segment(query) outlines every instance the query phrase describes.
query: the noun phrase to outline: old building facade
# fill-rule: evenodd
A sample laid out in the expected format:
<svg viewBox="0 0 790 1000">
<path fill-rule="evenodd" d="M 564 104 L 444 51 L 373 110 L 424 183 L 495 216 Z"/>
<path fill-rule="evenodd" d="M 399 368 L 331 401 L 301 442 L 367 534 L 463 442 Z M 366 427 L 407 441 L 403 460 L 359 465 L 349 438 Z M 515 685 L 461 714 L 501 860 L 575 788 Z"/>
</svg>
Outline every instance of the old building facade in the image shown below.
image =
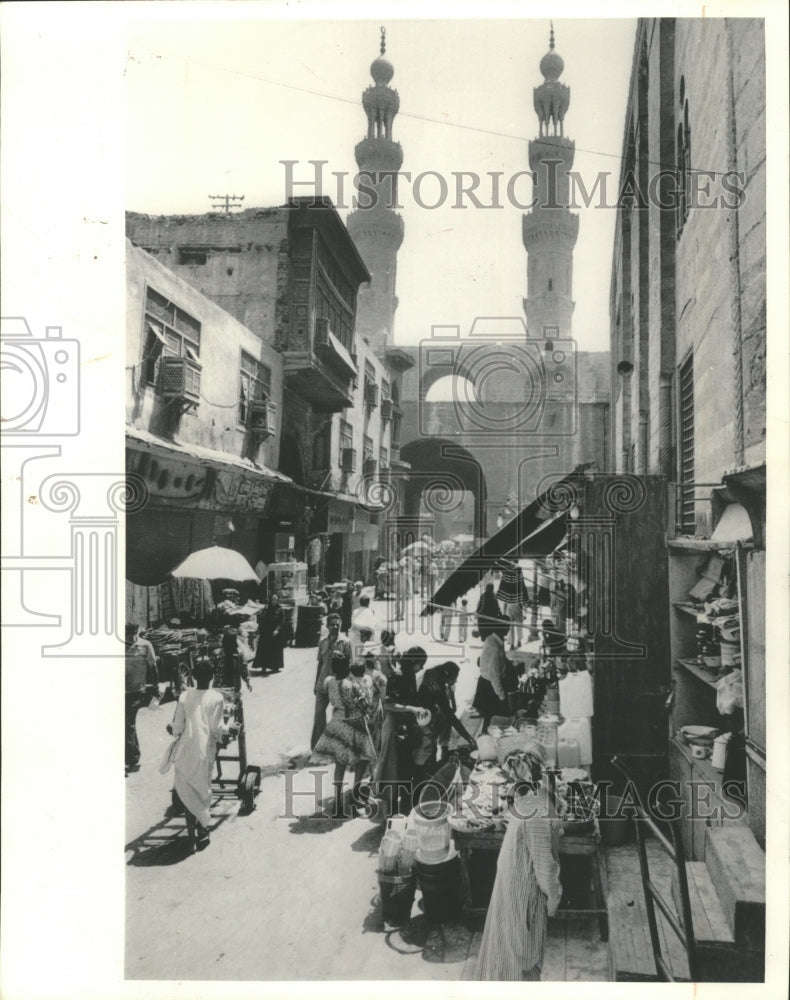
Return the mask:
<svg viewBox="0 0 790 1000">
<path fill-rule="evenodd" d="M 272 560 L 280 519 L 270 516 L 277 489 L 288 488 L 289 478 L 275 471 L 279 462 L 283 380 L 282 357 L 253 332 L 150 255 L 127 241 L 126 417 L 126 467 L 147 501 L 127 518 L 127 580 L 141 586 L 157 584 L 191 552 L 216 543 L 240 550 L 252 563 Z"/>
<path fill-rule="evenodd" d="M 658 472 L 680 483 L 717 483 L 724 471 L 765 460 L 766 291 L 765 286 L 765 77 L 762 21 L 751 19 L 673 19 L 640 20 L 627 107 L 621 186 L 634 194 L 618 212 L 610 298 L 612 381 L 612 466 L 619 471 Z M 705 504 L 694 503 L 690 489 L 678 523 L 685 532 L 710 532 Z M 709 495 L 710 487 L 699 487 L 697 494 Z"/>
<path fill-rule="evenodd" d="M 765 839 L 766 660 L 765 653 L 766 365 L 766 95 L 764 22 L 759 19 L 662 19 L 638 21 L 624 131 L 621 191 L 629 192 L 618 210 L 610 292 L 612 405 L 611 462 L 616 471 L 662 475 L 673 499 L 666 523 L 669 596 L 666 678 L 672 693 L 669 750 L 669 774 L 687 788 L 694 780 L 709 779 L 716 803 L 722 800 L 721 776 L 690 757 L 675 733 L 677 724 L 707 722 L 734 732 L 727 758 L 744 761 L 749 825 L 761 846 Z M 694 630 L 710 619 L 689 616 L 688 601 L 700 602 L 695 586 L 712 568 L 716 594 L 729 594 L 737 610 L 733 633 L 722 630 L 722 667 L 726 648 L 742 670 L 744 723 L 735 714 L 719 714 L 715 680 L 699 666 L 717 645 L 697 647 Z M 705 852 L 705 827 L 692 822 L 684 832 L 686 853 L 701 861 Z"/>
<path fill-rule="evenodd" d="M 405 514 L 415 517 L 431 503 L 441 522 L 448 515 L 442 496 L 450 491 L 474 494 L 474 534 L 485 537 L 546 488 L 549 481 L 586 462 L 605 470 L 609 451 L 609 353 L 584 351 L 573 339 L 573 249 L 578 235 L 579 217 L 570 211 L 569 172 L 573 164 L 574 143 L 564 135 L 564 119 L 570 103 L 570 88 L 559 80 L 565 64 L 557 51 L 552 28 L 548 50 L 539 64 L 543 82 L 533 90 L 539 133 L 528 145 L 528 160 L 533 176 L 533 207 L 521 220 L 523 245 L 527 253 L 525 317 L 477 317 L 467 332 L 456 328 L 435 328 L 419 349 L 419 366 L 406 375 L 403 458 L 411 465 L 406 491 Z M 467 510 L 459 503 L 455 515 L 468 525 Z M 426 491 L 435 497 L 425 504 Z"/>
<path fill-rule="evenodd" d="M 393 371 L 356 332 L 357 293 L 370 276 L 337 212 L 326 199 L 295 199 L 281 208 L 250 209 L 232 216 L 212 213 L 203 216 L 155 218 L 129 213 L 126 227 L 133 243 L 144 248 L 162 265 L 246 325 L 267 351 L 276 356 L 282 371 L 282 399 L 276 467 L 293 485 L 282 485 L 272 496 L 268 510 L 290 542 L 275 545 L 276 552 L 261 554 L 260 558 L 288 557 L 307 561 L 313 578 L 332 581 L 350 574 L 367 577 L 378 550 L 378 511 L 391 458 L 393 425 L 397 428 L 392 402 Z M 236 375 L 223 367 L 223 377 L 235 383 Z"/>
</svg>

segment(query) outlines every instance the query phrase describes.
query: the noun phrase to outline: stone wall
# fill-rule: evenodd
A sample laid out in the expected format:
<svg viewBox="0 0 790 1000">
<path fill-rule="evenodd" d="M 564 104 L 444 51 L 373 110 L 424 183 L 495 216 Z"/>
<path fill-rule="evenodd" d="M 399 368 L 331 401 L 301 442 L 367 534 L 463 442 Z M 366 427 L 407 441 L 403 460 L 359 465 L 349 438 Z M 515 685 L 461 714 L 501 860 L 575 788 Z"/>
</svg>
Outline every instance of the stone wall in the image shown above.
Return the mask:
<svg viewBox="0 0 790 1000">
<path fill-rule="evenodd" d="M 623 172 L 633 169 L 648 204 L 617 215 L 611 299 L 611 351 L 634 363 L 632 380 L 616 379 L 611 452 L 613 467 L 620 471 L 629 465 L 637 472 L 663 473 L 678 478 L 678 368 L 694 353 L 695 482 L 718 482 L 724 472 L 738 465 L 762 461 L 765 456 L 765 78 L 763 23 L 759 19 L 645 19 L 639 22 L 625 119 Z M 680 226 L 673 206 L 663 207 L 649 196 L 656 172 L 678 165 L 677 127 L 685 128 L 684 112 L 687 101 L 691 169 L 689 197 L 696 200 Z M 743 171 L 743 201 L 721 184 L 727 171 Z M 677 182 L 669 177 L 651 191 L 660 193 L 665 206 Z M 697 532 L 709 531 L 705 504 L 698 504 Z M 633 321 L 633 354 L 628 357 L 629 319 Z"/>
</svg>

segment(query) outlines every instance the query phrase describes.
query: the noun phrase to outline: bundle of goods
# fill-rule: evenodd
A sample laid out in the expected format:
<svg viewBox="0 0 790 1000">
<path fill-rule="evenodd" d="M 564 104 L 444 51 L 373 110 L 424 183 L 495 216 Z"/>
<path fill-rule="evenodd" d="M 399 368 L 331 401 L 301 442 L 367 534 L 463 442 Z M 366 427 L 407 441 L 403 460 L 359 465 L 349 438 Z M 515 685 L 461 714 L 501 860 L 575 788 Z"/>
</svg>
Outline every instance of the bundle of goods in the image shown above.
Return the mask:
<svg viewBox="0 0 790 1000">
<path fill-rule="evenodd" d="M 600 802 L 597 796 L 596 786 L 591 782 L 584 780 L 573 780 L 567 781 L 559 780 L 556 785 L 555 794 L 559 811 L 563 813 L 563 824 L 564 832 L 568 835 L 577 835 L 590 833 L 594 828 L 596 819 L 600 811 Z"/>
<path fill-rule="evenodd" d="M 507 820 L 507 796 L 510 779 L 500 764 L 490 760 L 480 760 L 471 773 L 468 785 L 462 796 L 460 813 L 457 809 L 449 817 L 449 826 L 459 831 L 503 829 Z"/>
<path fill-rule="evenodd" d="M 159 626 L 159 627 L 146 630 L 141 632 L 141 636 L 151 642 L 157 655 L 161 655 L 164 652 L 175 652 L 180 651 L 181 645 L 181 630 L 165 626 Z"/>
</svg>

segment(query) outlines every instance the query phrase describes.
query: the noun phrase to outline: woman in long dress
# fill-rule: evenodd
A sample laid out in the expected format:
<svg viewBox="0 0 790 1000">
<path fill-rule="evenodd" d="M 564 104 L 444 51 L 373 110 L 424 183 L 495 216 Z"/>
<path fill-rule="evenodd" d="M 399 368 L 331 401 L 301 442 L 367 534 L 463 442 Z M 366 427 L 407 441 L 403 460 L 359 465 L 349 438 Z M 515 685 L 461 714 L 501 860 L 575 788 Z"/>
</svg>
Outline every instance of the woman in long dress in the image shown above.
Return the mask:
<svg viewBox="0 0 790 1000">
<path fill-rule="evenodd" d="M 487 914 L 475 976 L 476 980 L 511 981 L 540 981 L 548 918 L 556 913 L 562 894 L 558 848 L 562 821 L 551 813 L 547 788 L 541 783 L 542 759 L 537 748 L 529 751 L 522 751 L 508 758 L 507 765 L 520 781 L 522 788 L 516 794 L 498 860 L 496 878 Z"/>
<path fill-rule="evenodd" d="M 335 793 L 334 818 L 347 818 L 343 806 L 343 785 L 346 769 L 351 768 L 354 773 L 354 788 L 358 787 L 370 763 L 375 758 L 375 751 L 366 724 L 366 716 L 371 706 L 364 677 L 350 678 L 350 661 L 345 651 L 335 650 L 332 659 L 332 676 L 326 679 L 326 690 L 333 709 L 332 716 L 311 754 L 311 763 L 331 762 L 335 764 L 333 782 Z"/>
<path fill-rule="evenodd" d="M 477 608 L 477 618 L 479 634 L 484 643 L 487 637 L 494 632 L 496 627 L 495 620 L 500 618 L 501 612 L 494 588 L 494 583 L 487 583 L 483 594 L 480 599 Z"/>
<path fill-rule="evenodd" d="M 209 844 L 208 828 L 210 824 L 211 776 L 218 745 L 228 730 L 224 720 L 224 699 L 220 692 L 211 688 L 214 666 L 208 658 L 201 658 L 194 666 L 193 673 L 197 686 L 182 692 L 177 703 L 173 722 L 166 728 L 178 741 L 173 757 L 175 774 L 174 791 L 185 811 L 188 831 L 194 847 L 200 850 Z"/>
<path fill-rule="evenodd" d="M 411 788 L 409 784 L 414 778 L 413 750 L 419 740 L 418 727 L 416 716 L 421 711 L 417 701 L 417 687 L 416 676 L 423 668 L 427 659 L 426 651 L 422 647 L 414 646 L 397 658 L 393 657 L 390 675 L 387 680 L 380 750 L 374 776 L 377 796 L 381 800 L 383 812 L 387 815 L 399 814 L 402 805 L 408 804 L 407 812 L 411 807 Z"/>
<path fill-rule="evenodd" d="M 493 631 L 486 638 L 479 659 L 480 672 L 472 706 L 483 718 L 482 732 L 487 733 L 491 717 L 507 715 L 509 711 L 506 684 L 507 663 L 505 654 L 504 639 L 510 624 L 508 620 L 498 616 L 499 621 L 492 624 Z"/>
<path fill-rule="evenodd" d="M 266 608 L 258 617 L 258 640 L 253 667 L 264 673 L 268 671 L 279 672 L 283 667 L 283 651 L 286 639 L 287 624 L 284 610 L 280 605 L 279 595 L 272 593 L 269 603 Z"/>
</svg>

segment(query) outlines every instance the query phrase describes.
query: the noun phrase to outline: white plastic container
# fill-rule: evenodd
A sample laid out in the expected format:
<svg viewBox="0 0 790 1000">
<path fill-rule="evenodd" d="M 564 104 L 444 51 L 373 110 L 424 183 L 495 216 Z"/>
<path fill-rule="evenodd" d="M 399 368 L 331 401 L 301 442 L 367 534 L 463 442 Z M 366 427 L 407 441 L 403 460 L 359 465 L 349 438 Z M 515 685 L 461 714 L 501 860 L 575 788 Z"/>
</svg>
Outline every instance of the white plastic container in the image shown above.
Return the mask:
<svg viewBox="0 0 790 1000">
<path fill-rule="evenodd" d="M 587 670 L 570 673 L 559 681 L 560 705 L 560 712 L 566 719 L 589 718 L 593 716 L 593 693 L 591 676 Z"/>
<path fill-rule="evenodd" d="M 589 718 L 568 718 L 560 725 L 558 735 L 559 740 L 574 741 L 578 743 L 580 754 L 580 766 L 587 766 L 592 764 L 592 743 L 591 724 Z"/>
<path fill-rule="evenodd" d="M 391 831 L 395 832 L 402 836 L 406 832 L 408 820 L 408 817 L 402 814 L 396 814 L 388 818 L 386 826 L 388 832 Z"/>
<path fill-rule="evenodd" d="M 419 836 L 416 830 L 410 830 L 404 836 L 402 840 L 400 854 L 398 860 L 398 871 L 400 875 L 405 876 L 410 874 L 414 865 L 414 861 L 420 845 Z"/>
<path fill-rule="evenodd" d="M 719 771 L 724 771 L 726 761 L 727 747 L 732 734 L 726 733 L 714 739 L 711 763 L 712 767 Z"/>
<path fill-rule="evenodd" d="M 379 851 L 379 871 L 386 874 L 398 874 L 399 857 L 401 852 L 402 838 L 399 833 L 392 831 L 386 833 L 382 839 Z"/>
<path fill-rule="evenodd" d="M 418 810 L 414 812 L 414 827 L 419 837 L 419 852 L 422 859 L 430 864 L 443 860 L 446 856 L 450 847 L 450 832 L 449 819 L 452 809 L 451 805 L 447 804 L 437 811 L 437 815 L 428 817 L 422 816 Z"/>
<path fill-rule="evenodd" d="M 558 757 L 557 766 L 560 768 L 577 768 L 581 766 L 581 756 L 580 747 L 578 741 L 574 739 L 567 739 L 563 738 L 558 740 Z"/>
</svg>

